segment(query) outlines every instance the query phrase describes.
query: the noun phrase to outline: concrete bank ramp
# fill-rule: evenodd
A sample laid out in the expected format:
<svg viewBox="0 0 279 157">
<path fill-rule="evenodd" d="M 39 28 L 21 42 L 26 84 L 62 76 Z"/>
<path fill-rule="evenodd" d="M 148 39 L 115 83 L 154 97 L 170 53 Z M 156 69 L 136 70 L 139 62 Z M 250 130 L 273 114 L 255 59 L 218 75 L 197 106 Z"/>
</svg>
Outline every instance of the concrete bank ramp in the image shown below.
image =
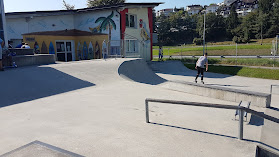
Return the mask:
<svg viewBox="0 0 279 157">
<path fill-rule="evenodd" d="M 126 79 L 141 83 L 152 85 L 156 85 L 161 84 L 168 81 L 162 78 L 157 75 L 150 69 L 145 61 L 141 59 L 134 59 L 136 60 L 131 60 L 123 62 L 119 67 L 118 72 L 120 76 Z"/>
</svg>

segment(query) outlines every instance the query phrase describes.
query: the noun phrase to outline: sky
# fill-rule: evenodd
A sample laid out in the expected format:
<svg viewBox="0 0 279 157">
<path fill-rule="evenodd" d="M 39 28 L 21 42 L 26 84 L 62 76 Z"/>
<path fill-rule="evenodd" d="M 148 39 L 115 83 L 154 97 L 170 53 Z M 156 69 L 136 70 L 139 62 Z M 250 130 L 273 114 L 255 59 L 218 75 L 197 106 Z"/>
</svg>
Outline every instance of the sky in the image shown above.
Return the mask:
<svg viewBox="0 0 279 157">
<path fill-rule="evenodd" d="M 62 2 L 63 0 L 4 0 L 5 10 L 5 12 L 15 12 L 34 11 L 55 10 L 62 10 L 63 8 Z M 165 3 L 155 8 L 156 10 L 165 9 L 163 8 L 185 7 L 189 5 L 196 4 L 204 5 L 208 5 L 212 3 L 219 3 L 223 1 L 224 0 L 126 0 L 127 3 L 132 2 L 136 3 L 143 2 L 163 2 Z M 75 6 L 76 9 L 82 8 L 86 8 L 87 0 L 65 0 L 68 3 Z"/>
</svg>

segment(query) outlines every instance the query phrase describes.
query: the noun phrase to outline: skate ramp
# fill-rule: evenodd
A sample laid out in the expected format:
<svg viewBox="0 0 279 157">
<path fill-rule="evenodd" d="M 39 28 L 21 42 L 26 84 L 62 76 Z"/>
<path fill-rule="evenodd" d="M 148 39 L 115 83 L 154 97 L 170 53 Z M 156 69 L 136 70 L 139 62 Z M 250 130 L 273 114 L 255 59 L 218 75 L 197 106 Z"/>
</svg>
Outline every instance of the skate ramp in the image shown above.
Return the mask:
<svg viewBox="0 0 279 157">
<path fill-rule="evenodd" d="M 131 60 L 123 62 L 119 67 L 118 72 L 120 76 L 126 79 L 131 80 L 136 82 L 141 83 L 152 85 L 156 85 L 161 84 L 168 81 L 162 78 L 157 75 L 150 69 L 145 61 L 141 59 L 137 59 L 135 60 Z"/>
</svg>

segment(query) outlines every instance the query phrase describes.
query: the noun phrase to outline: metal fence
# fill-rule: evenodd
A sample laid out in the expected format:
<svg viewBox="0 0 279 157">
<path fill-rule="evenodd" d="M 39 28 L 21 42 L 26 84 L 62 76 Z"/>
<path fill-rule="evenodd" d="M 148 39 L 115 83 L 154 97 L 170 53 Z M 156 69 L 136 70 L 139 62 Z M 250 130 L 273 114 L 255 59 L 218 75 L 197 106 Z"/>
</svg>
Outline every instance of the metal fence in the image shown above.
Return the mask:
<svg viewBox="0 0 279 157">
<path fill-rule="evenodd" d="M 274 122 L 279 124 L 279 119 L 265 114 L 260 112 L 255 111 L 251 109 L 240 106 L 235 106 L 218 104 L 200 103 L 195 102 L 177 101 L 173 100 L 155 99 L 148 98 L 145 100 L 146 116 L 146 123 L 150 123 L 149 116 L 149 102 L 162 103 L 169 104 L 173 104 L 189 106 L 206 107 L 211 108 L 228 109 L 235 110 L 239 110 L 239 130 L 238 139 L 243 140 L 243 120 L 244 112 L 246 112 L 263 118 Z"/>
<path fill-rule="evenodd" d="M 109 47 L 107 53 L 110 58 L 118 57 L 137 58 L 145 58 L 149 49 L 148 49 L 146 44 L 143 43 L 143 42 L 136 39 L 132 39 L 130 40 L 111 40 L 110 42 L 106 42 L 106 46 Z"/>
</svg>

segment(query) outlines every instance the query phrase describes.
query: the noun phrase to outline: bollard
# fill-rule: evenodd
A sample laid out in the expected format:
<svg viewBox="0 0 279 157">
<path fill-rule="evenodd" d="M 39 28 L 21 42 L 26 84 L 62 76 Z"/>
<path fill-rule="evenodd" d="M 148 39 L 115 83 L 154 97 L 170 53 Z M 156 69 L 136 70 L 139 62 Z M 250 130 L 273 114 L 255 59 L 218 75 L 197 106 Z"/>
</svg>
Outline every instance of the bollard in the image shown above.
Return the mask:
<svg viewBox="0 0 279 157">
<path fill-rule="evenodd" d="M 238 138 L 239 140 L 243 140 L 243 121 L 244 111 L 241 109 L 239 109 L 239 134 Z"/>
<path fill-rule="evenodd" d="M 149 111 L 148 102 L 149 101 L 145 100 L 146 114 L 146 123 L 149 123 Z"/>
</svg>

